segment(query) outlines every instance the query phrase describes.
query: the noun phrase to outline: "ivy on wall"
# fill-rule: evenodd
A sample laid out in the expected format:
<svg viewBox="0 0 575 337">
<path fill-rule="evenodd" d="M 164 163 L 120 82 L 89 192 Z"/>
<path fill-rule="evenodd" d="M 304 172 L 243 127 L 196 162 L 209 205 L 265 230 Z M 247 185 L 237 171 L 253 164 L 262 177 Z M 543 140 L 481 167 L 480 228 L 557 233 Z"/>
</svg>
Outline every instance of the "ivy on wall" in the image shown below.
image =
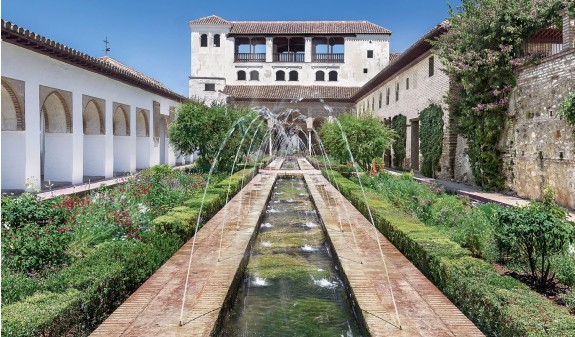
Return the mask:
<svg viewBox="0 0 575 337">
<path fill-rule="evenodd" d="M 393 117 L 391 123 L 391 128 L 396 132 L 397 136 L 395 141 L 392 146 L 393 150 L 393 167 L 398 168 L 403 168 L 403 164 L 406 156 L 406 138 L 407 120 L 406 116 L 400 114 Z"/>
<path fill-rule="evenodd" d="M 575 134 L 575 93 L 571 93 L 573 94 L 568 95 L 560 104 L 558 112 L 558 115 L 566 119 L 571 125 L 574 129 L 573 130 L 574 136 Z"/>
<path fill-rule="evenodd" d="M 572 11 L 572 1 L 556 0 L 463 0 L 461 6 L 450 9 L 449 31 L 430 43 L 435 47 L 434 52 L 439 55 L 451 80 L 452 86 L 447 98 L 447 102 L 458 133 L 468 140 L 468 153 L 472 170 L 477 184 L 487 190 L 499 190 L 504 188 L 503 166 L 502 153 L 499 144 L 507 118 L 506 114 L 511 90 L 515 86 L 517 73 L 522 66 L 536 61 L 535 55 L 526 55 L 522 50 L 522 46 L 528 37 L 540 29 L 545 28 L 558 21 L 560 11 L 568 4 L 568 9 Z"/>
<path fill-rule="evenodd" d="M 439 162 L 442 152 L 443 134 L 443 128 L 444 124 L 443 119 L 443 110 L 439 105 L 431 104 L 430 106 L 420 112 L 419 117 L 420 128 L 419 132 L 420 144 L 420 150 L 423 157 L 423 162 L 421 170 L 422 174 L 429 177 L 434 177 L 439 168 Z"/>
</svg>

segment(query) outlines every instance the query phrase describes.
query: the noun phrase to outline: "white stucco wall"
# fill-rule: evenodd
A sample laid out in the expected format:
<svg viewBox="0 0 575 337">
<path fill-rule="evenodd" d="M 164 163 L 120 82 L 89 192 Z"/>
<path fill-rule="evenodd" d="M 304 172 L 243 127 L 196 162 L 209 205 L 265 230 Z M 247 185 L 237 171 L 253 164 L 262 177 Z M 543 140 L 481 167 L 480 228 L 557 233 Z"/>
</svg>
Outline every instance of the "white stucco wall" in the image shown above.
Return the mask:
<svg viewBox="0 0 575 337">
<path fill-rule="evenodd" d="M 1 131 L 1 157 L 2 167 L 1 171 L 2 187 L 4 189 L 22 189 L 22 182 L 25 182 L 25 171 L 26 159 L 25 155 L 26 151 L 26 134 L 22 131 Z"/>
<path fill-rule="evenodd" d="M 419 113 L 433 103 L 440 105 L 444 113 L 444 134 L 447 134 L 448 123 L 449 119 L 448 108 L 443 99 L 449 89 L 449 78 L 442 69 L 441 61 L 435 56 L 434 64 L 435 68 L 433 76 L 429 77 L 429 58 L 434 56 L 427 52 L 378 86 L 367 95 L 360 99 L 356 104 L 356 111 L 373 113 L 382 119 L 402 114 L 407 117 L 406 156 L 405 168 L 409 168 L 411 156 L 411 124 L 410 120 L 419 118 Z M 389 105 L 386 104 L 386 92 L 389 87 L 390 93 Z M 399 99 L 396 101 L 396 86 L 399 82 Z M 381 93 L 383 106 L 379 107 L 379 99 Z M 409 89 L 406 89 L 406 81 L 409 77 Z M 420 152 L 420 161 L 422 160 Z M 372 102 L 374 107 L 372 110 Z"/>
<path fill-rule="evenodd" d="M 82 95 L 97 97 L 105 101 L 104 105 L 106 130 L 104 149 L 104 155 L 100 160 L 104 162 L 104 176 L 112 177 L 114 169 L 114 137 L 112 133 L 112 120 L 113 102 L 124 104 L 131 107 L 131 136 L 130 149 L 126 148 L 122 157 L 133 162 L 133 170 L 136 165 L 136 156 L 135 107 L 152 111 L 154 101 L 160 102 L 160 114 L 169 115 L 169 108 L 180 106 L 178 102 L 90 71 L 82 69 L 35 52 L 1 41 L 2 52 L 1 56 L 2 76 L 24 81 L 24 103 L 26 132 L 25 137 L 25 152 L 12 144 L 11 139 L 4 140 L 4 131 L 2 139 L 3 157 L 25 156 L 24 174 L 15 180 L 2 179 L 2 188 L 9 186 L 23 188 L 28 178 L 38 181 L 40 176 L 40 133 L 35 130 L 40 130 L 40 111 L 39 86 L 43 86 L 72 92 L 72 103 L 70 107 L 72 111 L 73 133 L 69 134 L 66 155 L 60 157 L 66 180 L 76 184 L 82 182 L 83 175 L 87 175 L 90 171 L 84 171 L 84 150 L 82 118 Z M 158 147 L 151 147 L 150 166 L 160 162 Z M 2 171 L 10 164 L 3 160 Z M 154 128 L 153 119 L 150 118 L 150 131 Z M 63 178 L 62 173 L 54 172 L 55 176 Z M 4 154 L 4 149 L 15 152 Z"/>
<path fill-rule="evenodd" d="M 132 165 L 133 160 L 131 155 L 126 155 L 133 152 L 131 146 L 131 140 L 129 136 L 114 136 L 114 147 L 113 151 L 114 157 L 114 172 L 124 173 L 127 172 L 135 172 L 135 167 L 136 166 Z"/>
<path fill-rule="evenodd" d="M 269 55 L 266 62 L 234 62 L 235 48 L 235 37 L 224 37 L 229 30 L 227 26 L 215 26 L 193 25 L 191 35 L 191 78 L 189 82 L 189 96 L 210 102 L 225 99 L 225 95 L 217 93 L 227 85 L 296 85 L 309 86 L 313 85 L 359 87 L 363 85 L 389 63 L 389 35 L 376 35 L 360 34 L 354 37 L 344 37 L 344 63 L 327 63 L 311 62 L 311 59 L 306 62 L 273 62 Z M 276 81 L 276 73 L 280 70 L 286 71 L 286 81 Z M 319 70 L 325 71 L 325 81 L 315 81 L 315 73 Z M 202 34 L 208 34 L 208 47 L 200 47 L 200 38 Z M 294 70 L 298 72 L 298 81 L 288 81 L 288 72 Z M 213 37 L 217 33 L 222 37 L 220 47 L 213 47 Z M 215 92 L 205 92 L 205 83 L 213 83 L 217 86 Z M 237 81 L 237 73 L 240 69 L 247 73 L 247 80 Z M 338 75 L 338 81 L 328 81 L 328 76 L 329 71 L 336 71 Z M 259 80 L 250 80 L 249 73 L 254 70 L 259 72 Z M 271 55 L 271 47 L 273 43 L 271 37 L 267 37 L 267 53 Z M 373 58 L 367 58 L 367 50 L 373 50 Z M 363 73 L 364 67 L 368 73 Z"/>
<path fill-rule="evenodd" d="M 103 135 L 85 135 L 84 137 L 83 162 L 84 176 L 105 176 L 105 161 L 101 158 L 105 158 L 106 148 L 106 137 Z"/>
<path fill-rule="evenodd" d="M 70 163 L 74 149 L 73 138 L 73 134 L 57 133 L 49 133 L 45 135 L 45 148 L 44 181 L 49 181 L 70 182 L 73 177 L 73 167 Z"/>
<path fill-rule="evenodd" d="M 137 137 L 137 145 L 136 168 L 141 169 L 145 168 L 150 167 L 150 157 L 151 152 L 150 145 L 150 137 Z"/>
</svg>

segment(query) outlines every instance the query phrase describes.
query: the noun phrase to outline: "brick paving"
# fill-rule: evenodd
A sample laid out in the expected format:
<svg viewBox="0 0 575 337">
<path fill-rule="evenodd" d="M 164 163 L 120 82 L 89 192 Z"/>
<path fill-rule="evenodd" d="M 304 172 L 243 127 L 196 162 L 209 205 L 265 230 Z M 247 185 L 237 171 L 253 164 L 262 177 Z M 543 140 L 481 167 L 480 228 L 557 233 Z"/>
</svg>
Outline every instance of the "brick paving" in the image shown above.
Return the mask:
<svg viewBox="0 0 575 337">
<path fill-rule="evenodd" d="M 277 176 L 287 170 L 280 170 L 283 160 L 275 160 L 259 174 L 198 232 L 185 305 L 183 325 L 179 326 L 180 310 L 192 240 L 187 243 L 153 275 L 94 332 L 91 336 L 213 336 L 217 331 L 219 322 L 226 313 L 222 308 L 229 303 L 232 292 L 228 291 L 234 282 L 242 278 L 242 266 L 247 263 L 248 247 L 255 237 L 260 217 Z M 347 279 L 371 336 L 482 336 L 484 335 L 429 281 L 347 201 L 327 180 L 304 159 L 298 159 L 301 170 L 289 170 L 289 174 L 303 174 L 339 260 L 343 273 Z M 379 237 L 386 258 L 390 279 L 397 303 L 402 329 L 399 329 L 375 235 Z M 224 234 L 221 258 L 218 263 L 218 251 L 222 229 Z"/>
</svg>

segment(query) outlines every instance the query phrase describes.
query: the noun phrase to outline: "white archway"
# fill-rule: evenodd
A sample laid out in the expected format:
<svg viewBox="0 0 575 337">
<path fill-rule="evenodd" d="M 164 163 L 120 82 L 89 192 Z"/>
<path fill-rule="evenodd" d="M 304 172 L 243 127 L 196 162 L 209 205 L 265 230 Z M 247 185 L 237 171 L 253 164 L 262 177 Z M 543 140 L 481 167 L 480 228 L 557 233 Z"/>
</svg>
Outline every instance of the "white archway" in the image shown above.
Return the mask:
<svg viewBox="0 0 575 337">
<path fill-rule="evenodd" d="M 136 169 L 144 169 L 150 167 L 150 159 L 151 161 L 150 152 L 152 147 L 149 136 L 149 112 L 143 109 L 139 109 L 136 115 L 136 132 L 137 140 L 136 163 Z"/>
<path fill-rule="evenodd" d="M 102 108 L 96 99 L 90 99 L 84 108 L 83 113 L 83 175 L 89 179 L 98 179 L 105 176 L 105 162 L 106 158 L 105 151 L 105 124 L 104 113 Z"/>
<path fill-rule="evenodd" d="M 40 130 L 40 170 L 43 181 L 60 182 L 72 182 L 73 151 L 72 145 L 73 141 L 71 131 L 72 127 L 71 112 L 68 105 L 65 100 L 63 94 L 56 89 L 47 95 L 41 107 Z"/>
<path fill-rule="evenodd" d="M 1 171 L 2 189 L 23 189 L 26 182 L 26 136 L 24 128 L 24 116 L 22 107 L 24 102 L 20 102 L 13 87 L 2 77 L 1 102 L 1 119 L 2 141 L 1 157 L 2 165 Z"/>
<path fill-rule="evenodd" d="M 115 108 L 113 115 L 113 127 L 114 143 L 113 147 L 114 157 L 114 173 L 123 174 L 127 172 L 131 172 L 133 169 L 131 165 L 131 154 L 133 151 L 130 138 L 130 122 L 129 107 L 120 105 Z"/>
</svg>

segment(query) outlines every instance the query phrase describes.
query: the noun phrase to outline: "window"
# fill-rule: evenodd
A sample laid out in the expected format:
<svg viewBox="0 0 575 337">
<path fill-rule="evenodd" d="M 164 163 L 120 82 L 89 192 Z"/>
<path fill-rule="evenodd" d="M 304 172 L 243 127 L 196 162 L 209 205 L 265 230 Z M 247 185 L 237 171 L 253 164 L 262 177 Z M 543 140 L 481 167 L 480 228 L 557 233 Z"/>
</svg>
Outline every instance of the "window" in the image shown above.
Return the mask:
<svg viewBox="0 0 575 337">
<path fill-rule="evenodd" d="M 215 91 L 215 84 L 213 83 L 205 83 L 205 89 L 203 90 L 208 91 Z"/>
<path fill-rule="evenodd" d="M 317 71 L 315 75 L 315 80 L 318 81 L 325 81 L 325 73 L 322 71 Z"/>
<path fill-rule="evenodd" d="M 406 90 L 409 90 L 409 78 L 406 78 Z"/>
<path fill-rule="evenodd" d="M 434 58 L 433 56 L 429 58 L 429 77 L 435 76 L 434 75 Z"/>
<path fill-rule="evenodd" d="M 390 88 L 387 88 L 386 91 L 386 105 L 389 105 L 390 103 Z"/>
<path fill-rule="evenodd" d="M 363 71 L 364 74 L 367 74 L 368 73 L 368 69 L 366 68 L 364 68 Z"/>
<path fill-rule="evenodd" d="M 381 96 L 383 96 L 381 92 L 380 91 L 379 98 L 379 103 L 378 101 L 379 109 L 383 108 L 382 107 L 382 101 L 383 97 Z"/>
<path fill-rule="evenodd" d="M 338 73 L 335 71 L 330 71 L 329 74 L 329 81 L 337 81 L 338 79 Z"/>
<path fill-rule="evenodd" d="M 259 81 L 259 72 L 255 70 L 254 70 L 250 72 L 250 80 L 253 81 Z"/>
<path fill-rule="evenodd" d="M 372 106 L 372 111 L 375 110 L 375 97 L 372 97 L 371 108 Z"/>
<path fill-rule="evenodd" d="M 221 35 L 218 34 L 214 35 L 213 40 L 213 46 L 216 47 L 220 47 L 220 36 Z"/>
<path fill-rule="evenodd" d="M 373 58 L 373 50 L 368 50 L 367 53 L 367 58 Z"/>
<path fill-rule="evenodd" d="M 201 37 L 201 47 L 207 47 L 208 45 L 208 38 L 207 34 L 202 34 Z"/>
<path fill-rule="evenodd" d="M 298 81 L 298 72 L 294 70 L 289 72 L 289 81 Z"/>
<path fill-rule="evenodd" d="M 246 72 L 242 70 L 237 72 L 237 80 L 244 81 L 246 80 Z"/>
<path fill-rule="evenodd" d="M 398 81 L 396 84 L 395 100 L 398 101 L 399 99 L 399 90 L 400 86 Z"/>
<path fill-rule="evenodd" d="M 285 81 L 285 72 L 280 70 L 276 72 L 276 81 Z"/>
</svg>

